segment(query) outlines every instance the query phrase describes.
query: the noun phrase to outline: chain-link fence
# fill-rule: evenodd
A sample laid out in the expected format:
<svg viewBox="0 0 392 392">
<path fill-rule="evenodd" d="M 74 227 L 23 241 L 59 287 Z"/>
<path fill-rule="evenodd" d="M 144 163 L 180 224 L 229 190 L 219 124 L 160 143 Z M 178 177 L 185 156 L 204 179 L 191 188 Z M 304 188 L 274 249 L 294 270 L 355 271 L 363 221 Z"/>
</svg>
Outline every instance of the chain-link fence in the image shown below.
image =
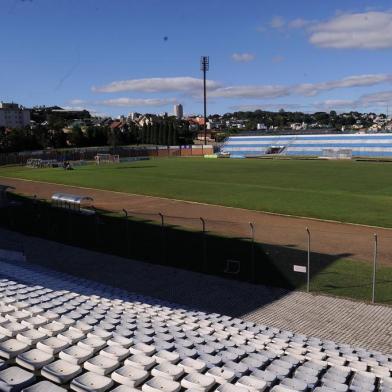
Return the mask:
<svg viewBox="0 0 392 392">
<path fill-rule="evenodd" d="M 47 201 L 17 197 L 16 202 L 1 210 L 1 225 L 10 229 L 60 242 L 134 259 L 260 284 L 352 297 L 368 301 L 392 303 L 392 231 L 376 228 L 374 234 L 360 226 L 331 224 L 331 229 L 317 221 L 307 226 L 299 219 L 289 225 L 267 222 L 236 222 L 229 219 L 220 220 L 203 217 L 185 217 L 147 211 L 123 211 L 119 213 L 109 213 L 96 210 L 94 214 L 83 214 L 64 209 L 52 207 Z"/>
</svg>

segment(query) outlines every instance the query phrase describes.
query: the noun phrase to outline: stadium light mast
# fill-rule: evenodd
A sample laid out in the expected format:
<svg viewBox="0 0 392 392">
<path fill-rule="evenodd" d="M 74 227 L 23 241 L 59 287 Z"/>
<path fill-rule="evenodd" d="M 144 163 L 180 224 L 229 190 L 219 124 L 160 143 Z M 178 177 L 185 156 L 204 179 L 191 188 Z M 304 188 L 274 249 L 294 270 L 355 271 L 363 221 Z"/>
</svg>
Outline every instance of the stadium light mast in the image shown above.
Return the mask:
<svg viewBox="0 0 392 392">
<path fill-rule="evenodd" d="M 206 86 L 206 73 L 209 69 L 209 56 L 202 56 L 200 62 L 200 68 L 203 72 L 203 81 L 204 101 L 204 145 L 208 144 L 207 143 L 207 130 L 206 126 L 207 118 L 207 107 Z"/>
</svg>

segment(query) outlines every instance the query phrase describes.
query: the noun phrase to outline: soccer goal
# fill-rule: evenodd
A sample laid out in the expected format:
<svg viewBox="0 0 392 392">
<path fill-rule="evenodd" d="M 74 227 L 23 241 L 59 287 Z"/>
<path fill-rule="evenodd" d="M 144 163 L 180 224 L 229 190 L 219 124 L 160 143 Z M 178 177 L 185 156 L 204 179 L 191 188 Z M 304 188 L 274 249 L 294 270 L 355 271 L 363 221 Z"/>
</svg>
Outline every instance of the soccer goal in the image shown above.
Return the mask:
<svg viewBox="0 0 392 392">
<path fill-rule="evenodd" d="M 352 157 L 352 149 L 343 149 L 337 148 L 339 149 L 323 149 L 322 152 L 322 156 L 319 158 L 330 159 L 351 159 Z"/>
<path fill-rule="evenodd" d="M 120 158 L 119 155 L 107 154 L 98 154 L 94 157 L 95 159 L 96 164 L 99 164 L 114 163 L 118 163 L 120 162 Z"/>
</svg>

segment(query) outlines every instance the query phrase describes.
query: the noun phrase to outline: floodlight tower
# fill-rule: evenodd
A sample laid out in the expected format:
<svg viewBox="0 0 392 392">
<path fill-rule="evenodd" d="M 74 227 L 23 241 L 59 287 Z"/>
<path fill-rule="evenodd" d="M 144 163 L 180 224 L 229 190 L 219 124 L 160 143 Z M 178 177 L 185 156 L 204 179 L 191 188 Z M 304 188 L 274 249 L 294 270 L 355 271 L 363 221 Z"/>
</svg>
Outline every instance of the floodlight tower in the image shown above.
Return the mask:
<svg viewBox="0 0 392 392">
<path fill-rule="evenodd" d="M 206 126 L 207 118 L 207 108 L 206 87 L 206 73 L 209 69 L 209 57 L 207 56 L 202 56 L 200 62 L 200 68 L 203 72 L 203 80 L 204 100 L 204 143 L 206 146 L 207 142 L 207 134 L 206 130 L 207 130 Z"/>
</svg>

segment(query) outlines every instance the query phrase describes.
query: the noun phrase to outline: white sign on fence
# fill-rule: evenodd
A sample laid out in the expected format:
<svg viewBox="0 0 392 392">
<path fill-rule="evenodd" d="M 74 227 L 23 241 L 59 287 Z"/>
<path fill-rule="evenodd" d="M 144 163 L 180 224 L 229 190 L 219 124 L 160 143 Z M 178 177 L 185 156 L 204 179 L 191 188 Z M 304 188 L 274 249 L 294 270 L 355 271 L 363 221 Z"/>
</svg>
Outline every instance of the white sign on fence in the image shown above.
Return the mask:
<svg viewBox="0 0 392 392">
<path fill-rule="evenodd" d="M 293 268 L 294 272 L 306 273 L 307 272 L 307 268 L 306 266 L 298 265 L 293 265 Z"/>
</svg>

